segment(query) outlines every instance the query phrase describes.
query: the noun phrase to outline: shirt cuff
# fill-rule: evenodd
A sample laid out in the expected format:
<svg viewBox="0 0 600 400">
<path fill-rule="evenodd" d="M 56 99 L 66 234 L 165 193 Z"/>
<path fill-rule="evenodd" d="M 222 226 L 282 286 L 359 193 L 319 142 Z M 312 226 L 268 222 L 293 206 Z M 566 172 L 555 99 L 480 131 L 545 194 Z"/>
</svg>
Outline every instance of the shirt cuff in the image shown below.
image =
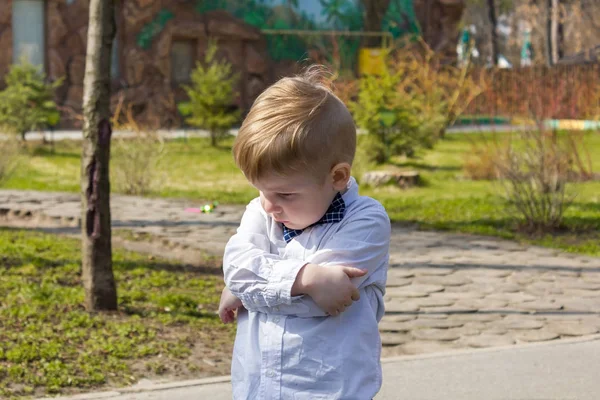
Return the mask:
<svg viewBox="0 0 600 400">
<path fill-rule="evenodd" d="M 275 263 L 268 279 L 268 283 L 266 289 L 267 296 L 265 296 L 269 306 L 273 306 L 283 304 L 290 305 L 295 297 L 291 297 L 291 291 L 299 271 L 308 263 L 304 261 L 294 260 L 282 260 L 282 261 Z"/>
</svg>

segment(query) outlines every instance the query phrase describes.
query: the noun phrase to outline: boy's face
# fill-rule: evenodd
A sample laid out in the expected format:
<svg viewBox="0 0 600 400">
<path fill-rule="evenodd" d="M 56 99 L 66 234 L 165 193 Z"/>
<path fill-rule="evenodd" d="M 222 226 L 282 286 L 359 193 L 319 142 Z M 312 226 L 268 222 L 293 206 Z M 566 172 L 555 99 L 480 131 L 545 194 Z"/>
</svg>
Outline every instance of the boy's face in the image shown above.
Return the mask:
<svg viewBox="0 0 600 400">
<path fill-rule="evenodd" d="M 260 191 L 260 199 L 264 210 L 276 220 L 291 229 L 303 229 L 318 221 L 325 214 L 341 185 L 328 178 L 323 183 L 319 182 L 312 176 L 297 173 L 289 176 L 267 175 L 252 184 Z"/>
</svg>

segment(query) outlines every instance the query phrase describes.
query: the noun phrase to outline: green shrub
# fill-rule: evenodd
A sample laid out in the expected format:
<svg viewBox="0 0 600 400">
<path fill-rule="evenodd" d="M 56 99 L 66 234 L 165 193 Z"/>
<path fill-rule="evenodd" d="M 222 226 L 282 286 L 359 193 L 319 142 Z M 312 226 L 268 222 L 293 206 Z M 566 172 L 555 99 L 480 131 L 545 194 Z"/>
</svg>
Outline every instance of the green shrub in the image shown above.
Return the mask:
<svg viewBox="0 0 600 400">
<path fill-rule="evenodd" d="M 506 198 L 511 206 L 511 210 L 520 222 L 520 227 L 528 233 L 547 233 L 555 231 L 563 226 L 564 212 L 572 204 L 575 194 L 571 191 L 567 191 L 566 187 L 573 172 L 572 149 L 554 133 L 539 129 L 516 132 L 517 141 L 509 141 L 504 149 L 499 149 L 495 161 L 501 177 L 500 181 L 504 186 Z"/>
<path fill-rule="evenodd" d="M 182 115 L 187 117 L 186 122 L 193 126 L 206 129 L 210 132 L 211 144 L 215 147 L 219 139 L 223 137 L 239 117 L 239 111 L 231 109 L 237 94 L 234 90 L 239 78 L 238 74 L 232 73 L 232 67 L 229 62 L 216 59 L 217 46 L 215 42 L 209 42 L 203 62 L 198 62 L 196 67 L 191 76 L 192 86 L 184 85 L 183 87 L 191 101 L 177 105 Z"/>
<path fill-rule="evenodd" d="M 5 78 L 7 86 L 0 94 L 0 124 L 2 128 L 21 135 L 23 141 L 27 131 L 33 130 L 55 125 L 59 122 L 60 115 L 53 100 L 55 89 L 62 84 L 62 78 L 52 83 L 46 83 L 45 75 L 40 69 L 24 60 L 19 64 L 13 65 Z"/>
<path fill-rule="evenodd" d="M 155 190 L 160 189 L 164 180 L 161 171 L 163 167 L 163 159 L 165 155 L 164 141 L 157 131 L 149 127 L 141 127 L 134 119 L 131 107 L 128 107 L 126 113 L 126 122 L 120 122 L 115 118 L 113 118 L 115 130 L 123 130 L 132 133 L 124 137 L 115 137 L 112 144 L 111 155 L 111 173 L 116 190 L 119 192 L 131 195 L 146 195 Z"/>
<path fill-rule="evenodd" d="M 435 143 L 463 112 L 473 99 L 482 92 L 485 82 L 477 82 L 470 76 L 468 67 L 459 68 L 441 63 L 440 59 L 423 43 L 418 48 L 411 46 L 386 56 L 387 64 L 378 75 L 365 75 L 359 79 L 357 100 L 348 102 L 358 126 L 366 131 L 375 139 L 365 143 L 367 152 L 372 160 L 378 163 L 384 163 L 397 154 L 412 157 L 419 148 L 431 148 Z M 355 85 L 342 85 L 342 90 L 338 90 L 344 99 L 354 98 Z"/>
<path fill-rule="evenodd" d="M 350 108 L 359 127 L 367 131 L 371 139 L 364 142 L 370 160 L 380 164 L 387 162 L 392 156 L 401 155 L 411 156 L 421 147 L 431 148 L 435 142 L 437 136 L 435 131 L 427 128 L 420 116 L 421 100 L 417 94 L 411 94 L 404 91 L 403 86 L 406 82 L 404 74 L 404 70 L 387 68 L 381 75 L 366 75 L 359 79 L 359 92 L 357 101 L 350 103 Z"/>
</svg>

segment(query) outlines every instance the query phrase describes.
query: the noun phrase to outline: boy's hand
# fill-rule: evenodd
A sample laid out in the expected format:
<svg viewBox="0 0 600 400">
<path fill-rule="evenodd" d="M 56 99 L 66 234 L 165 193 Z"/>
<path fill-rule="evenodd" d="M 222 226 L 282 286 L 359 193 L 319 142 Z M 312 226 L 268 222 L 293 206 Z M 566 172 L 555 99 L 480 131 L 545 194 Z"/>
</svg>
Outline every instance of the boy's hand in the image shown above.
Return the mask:
<svg viewBox="0 0 600 400">
<path fill-rule="evenodd" d="M 307 264 L 298 274 L 292 293 L 297 292 L 303 293 L 309 295 L 321 309 L 330 315 L 336 316 L 343 312 L 355 301 L 359 300 L 360 296 L 358 289 L 354 286 L 350 280 L 351 278 L 364 276 L 368 271 L 346 266 L 337 266 L 323 267 L 313 264 Z"/>
<path fill-rule="evenodd" d="M 239 308 L 243 307 L 242 302 L 237 297 L 233 295 L 229 289 L 225 287 L 222 292 L 218 313 L 221 320 L 224 324 L 230 323 L 235 321 L 235 311 Z"/>
</svg>

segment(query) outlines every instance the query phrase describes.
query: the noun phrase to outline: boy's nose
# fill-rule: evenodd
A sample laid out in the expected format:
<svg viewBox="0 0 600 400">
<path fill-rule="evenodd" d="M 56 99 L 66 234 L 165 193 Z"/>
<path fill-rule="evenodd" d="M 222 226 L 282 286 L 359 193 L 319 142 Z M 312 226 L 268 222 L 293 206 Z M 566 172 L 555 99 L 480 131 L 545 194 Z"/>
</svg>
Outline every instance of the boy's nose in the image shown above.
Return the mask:
<svg viewBox="0 0 600 400">
<path fill-rule="evenodd" d="M 264 198 L 263 202 L 263 206 L 266 212 L 270 214 L 277 213 L 282 210 L 281 209 L 279 206 L 265 198 Z"/>
</svg>

